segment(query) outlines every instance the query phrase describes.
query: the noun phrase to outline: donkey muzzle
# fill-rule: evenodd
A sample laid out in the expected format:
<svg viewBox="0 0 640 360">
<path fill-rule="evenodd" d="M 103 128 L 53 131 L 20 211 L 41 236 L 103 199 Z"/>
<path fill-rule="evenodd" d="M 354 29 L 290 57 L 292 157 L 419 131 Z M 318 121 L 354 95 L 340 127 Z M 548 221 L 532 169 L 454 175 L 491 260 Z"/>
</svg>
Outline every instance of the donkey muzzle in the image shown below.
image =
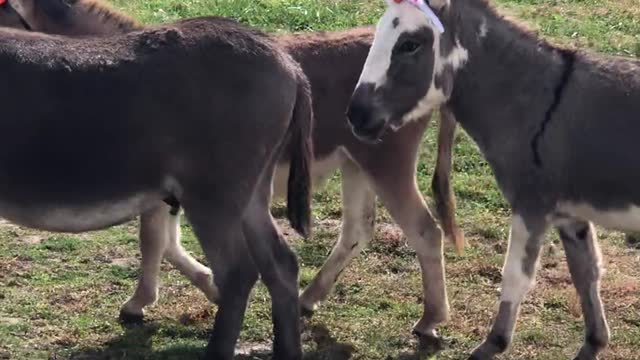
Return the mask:
<svg viewBox="0 0 640 360">
<path fill-rule="evenodd" d="M 386 131 L 388 127 L 388 120 L 375 105 L 374 96 L 374 84 L 360 84 L 356 89 L 353 94 L 346 114 L 350 125 L 355 136 L 363 142 L 374 143 L 378 142 L 379 140 Z"/>
</svg>

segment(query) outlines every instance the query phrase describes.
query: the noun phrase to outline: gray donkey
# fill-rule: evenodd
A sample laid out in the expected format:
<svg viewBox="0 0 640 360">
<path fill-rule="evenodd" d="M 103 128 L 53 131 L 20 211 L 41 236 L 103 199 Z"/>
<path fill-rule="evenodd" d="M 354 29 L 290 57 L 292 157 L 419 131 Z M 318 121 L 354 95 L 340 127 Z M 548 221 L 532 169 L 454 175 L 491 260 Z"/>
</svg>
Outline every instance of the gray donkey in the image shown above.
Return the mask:
<svg viewBox="0 0 640 360">
<path fill-rule="evenodd" d="M 312 113 L 310 86 L 298 65 L 265 34 L 227 19 L 211 17 L 192 19 L 108 37 L 75 39 L 12 29 L 0 29 L 0 54 L 2 111 L 0 141 L 4 148 L 0 160 L 0 216 L 21 225 L 50 231 L 79 232 L 99 229 L 129 221 L 140 213 L 150 218 L 167 209 L 160 205 L 165 201 L 175 207 L 182 206 L 211 264 L 220 290 L 219 306 L 206 356 L 212 359 L 232 359 L 251 288 L 260 276 L 272 295 L 275 359 L 301 359 L 302 353 L 300 339 L 297 260 L 277 229 L 270 214 L 273 172 L 287 144 L 290 155 L 288 217 L 294 229 L 306 238 L 310 229 L 310 178 Z M 29 27 L 23 18 L 16 23 Z"/>
<path fill-rule="evenodd" d="M 414 325 L 414 332 L 428 344 L 433 340 L 435 326 L 447 318 L 448 311 L 441 257 L 441 234 L 416 185 L 416 168 L 417 152 L 429 120 L 429 115 L 395 133 L 389 133 L 381 144 L 371 145 L 361 142 L 353 136 L 344 114 L 373 39 L 374 28 L 367 27 L 334 32 L 305 33 L 275 37 L 277 41 L 300 63 L 311 84 L 315 119 L 313 135 L 316 160 L 312 169 L 315 184 L 339 167 L 342 171 L 343 219 L 341 237 L 320 271 L 301 295 L 301 305 L 305 313 L 311 313 L 318 302 L 325 298 L 350 260 L 367 245 L 373 234 L 376 193 L 401 227 L 418 255 L 423 273 L 425 307 L 422 318 Z M 210 270 L 191 257 L 180 245 L 179 218 L 176 213 L 170 215 L 167 208 L 141 215 L 140 242 L 142 257 L 142 270 L 135 294 L 122 306 L 121 319 L 138 322 L 143 318 L 143 308 L 157 300 L 160 263 L 163 256 L 204 292 L 211 301 L 217 301 L 218 292 L 211 280 Z M 0 10 L 0 25 L 19 27 L 25 23 L 35 31 L 80 36 L 130 32 L 141 27 L 139 23 L 102 2 L 94 0 L 9 0 L 24 17 L 22 23 L 10 6 Z M 455 204 L 449 180 L 455 123 L 452 118 L 443 118 L 440 125 L 437 165 L 432 184 L 439 216 L 447 236 L 461 249 L 465 241 L 455 221 Z M 287 151 L 280 160 L 275 179 L 275 194 L 281 196 L 286 193 L 289 156 Z"/>
<path fill-rule="evenodd" d="M 534 279 L 545 231 L 552 226 L 556 228 L 562 240 L 573 281 L 580 298 L 586 327 L 585 341 L 577 356 L 579 360 L 595 359 L 609 341 L 609 331 L 599 292 L 601 257 L 593 224 L 624 231 L 640 231 L 640 167 L 633 164 L 640 128 L 640 60 L 573 51 L 551 45 L 500 16 L 487 2 L 479 0 L 393 0 L 378 25 L 374 42 L 348 111 L 349 120 L 358 136 L 368 141 L 376 141 L 386 130 L 406 126 L 443 103 L 478 145 L 491 166 L 500 188 L 513 210 L 508 252 L 504 267 L 499 309 L 492 329 L 486 340 L 471 355 L 472 359 L 490 359 L 507 348 L 511 341 L 521 303 Z"/>
</svg>

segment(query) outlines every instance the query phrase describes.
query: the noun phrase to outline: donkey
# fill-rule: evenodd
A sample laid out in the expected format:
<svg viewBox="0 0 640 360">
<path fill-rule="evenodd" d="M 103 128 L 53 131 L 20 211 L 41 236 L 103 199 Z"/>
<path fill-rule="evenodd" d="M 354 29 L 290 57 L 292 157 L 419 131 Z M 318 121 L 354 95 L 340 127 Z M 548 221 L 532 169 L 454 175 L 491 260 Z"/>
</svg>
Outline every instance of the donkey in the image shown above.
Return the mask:
<svg viewBox="0 0 640 360">
<path fill-rule="evenodd" d="M 220 291 L 219 306 L 207 352 L 208 359 L 232 359 L 251 288 L 260 276 L 272 295 L 274 326 L 274 357 L 280 359 L 301 359 L 297 262 L 270 215 L 272 179 L 276 164 L 288 144 L 291 158 L 287 214 L 293 228 L 303 236 L 309 236 L 312 141 L 312 112 L 310 87 L 300 67 L 265 34 L 228 19 L 207 16 L 108 37 L 75 39 L 11 29 L 0 29 L 0 65 L 4 79 L 0 86 L 3 114 L 0 119 L 2 151 L 0 158 L 0 216 L 23 226 L 56 232 L 81 232 L 101 229 L 128 221 L 140 214 L 156 213 L 163 201 L 183 208 L 210 262 Z"/>
<path fill-rule="evenodd" d="M 343 31 L 280 36 L 275 39 L 301 64 L 311 83 L 315 116 L 314 143 L 316 161 L 312 172 L 315 184 L 339 167 L 342 171 L 343 218 L 341 235 L 331 254 L 317 275 L 301 295 L 301 305 L 304 313 L 311 314 L 317 303 L 326 298 L 349 261 L 365 248 L 372 236 L 375 218 L 375 195 L 378 195 L 407 235 L 410 244 L 416 249 L 423 273 L 425 308 L 422 318 L 414 327 L 414 332 L 424 340 L 433 340 L 435 325 L 447 319 L 448 309 L 442 269 L 440 231 L 416 186 L 415 173 L 418 147 L 431 116 L 427 115 L 410 126 L 395 133 L 389 133 L 381 144 L 371 145 L 358 141 L 353 135 L 345 119 L 344 112 L 369 50 L 373 36 L 373 28 L 366 27 Z M 122 307 L 121 318 L 131 321 L 142 321 L 144 307 L 157 300 L 158 276 L 163 255 L 205 293 L 210 300 L 216 301 L 218 292 L 210 279 L 210 271 L 190 256 L 180 245 L 178 213 L 171 215 L 165 209 L 141 218 L 140 242 L 142 257 L 141 277 L 134 295 Z M 101 2 L 93 0 L 77 0 L 66 3 L 59 0 L 11 0 L 34 31 L 78 36 L 92 34 L 126 33 L 142 27 L 137 22 Z M 432 184 L 439 216 L 447 235 L 461 251 L 464 239 L 455 221 L 455 204 L 449 180 L 455 121 L 445 117 L 441 120 L 438 144 L 438 161 Z M 278 197 L 286 193 L 287 157 L 283 156 L 276 171 L 275 193 Z M 13 26 L 21 26 L 20 21 L 14 19 Z"/>
<path fill-rule="evenodd" d="M 393 0 L 379 21 L 373 45 L 348 109 L 349 122 L 358 136 L 365 141 L 375 141 L 386 131 L 408 126 L 435 107 L 444 104 L 477 144 L 492 168 L 500 188 L 513 210 L 507 258 L 504 267 L 499 309 L 488 338 L 472 352 L 471 359 L 490 359 L 507 348 L 511 342 L 521 303 L 534 280 L 544 236 L 549 227 L 556 227 L 562 240 L 573 282 L 580 296 L 587 336 L 575 359 L 595 359 L 609 341 L 609 331 L 600 296 L 601 256 L 593 223 L 612 229 L 627 231 L 640 231 L 640 172 L 631 159 L 640 129 L 640 60 L 600 55 L 553 46 L 501 16 L 484 0 Z"/>
</svg>

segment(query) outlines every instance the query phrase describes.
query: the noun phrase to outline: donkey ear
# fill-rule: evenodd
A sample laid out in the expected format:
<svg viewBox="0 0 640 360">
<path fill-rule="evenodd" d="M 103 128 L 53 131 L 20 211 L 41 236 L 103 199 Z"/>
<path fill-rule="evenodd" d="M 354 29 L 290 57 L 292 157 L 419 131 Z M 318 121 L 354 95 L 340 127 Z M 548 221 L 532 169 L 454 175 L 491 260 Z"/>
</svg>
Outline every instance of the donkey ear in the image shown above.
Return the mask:
<svg viewBox="0 0 640 360">
<path fill-rule="evenodd" d="M 440 11 L 444 9 L 446 7 L 450 6 L 450 1 L 452 0 L 427 0 L 429 6 L 434 9 L 438 11 Z"/>
</svg>

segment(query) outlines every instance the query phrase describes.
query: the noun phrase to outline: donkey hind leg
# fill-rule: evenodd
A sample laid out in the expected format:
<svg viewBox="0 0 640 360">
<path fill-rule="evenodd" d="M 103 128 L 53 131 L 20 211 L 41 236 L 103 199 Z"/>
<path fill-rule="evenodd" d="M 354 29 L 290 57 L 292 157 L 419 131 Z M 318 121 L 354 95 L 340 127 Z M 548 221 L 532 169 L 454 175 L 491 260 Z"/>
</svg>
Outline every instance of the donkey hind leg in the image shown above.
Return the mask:
<svg viewBox="0 0 640 360">
<path fill-rule="evenodd" d="M 528 217 L 524 218 L 516 213 L 512 217 L 512 221 L 506 261 L 503 270 L 502 287 L 499 310 L 487 339 L 473 351 L 470 359 L 481 360 L 492 359 L 497 354 L 504 352 L 510 344 L 514 332 L 521 303 L 534 282 L 541 248 L 548 223 L 544 216 Z"/>
<path fill-rule="evenodd" d="M 321 269 L 301 295 L 301 303 L 302 311 L 307 315 L 311 315 L 317 303 L 325 299 L 331 291 L 343 271 L 352 259 L 360 253 L 368 244 L 373 236 L 375 217 L 375 195 L 370 188 L 365 175 L 353 161 L 345 161 L 342 167 L 342 189 L 343 211 L 341 233 L 337 242 Z"/>
<path fill-rule="evenodd" d="M 212 333 L 205 355 L 205 359 L 226 360 L 233 359 L 236 342 L 239 336 L 250 292 L 258 278 L 257 270 L 246 247 L 241 224 L 242 215 L 240 211 L 233 211 L 233 206 L 227 202 L 210 200 L 206 205 L 201 199 L 192 204 L 188 200 L 183 201 L 185 213 L 201 245 L 214 274 L 216 284 L 220 290 L 220 296 Z"/>
<path fill-rule="evenodd" d="M 590 360 L 597 359 L 597 354 L 606 347 L 609 339 L 609 331 L 600 296 L 599 285 L 601 274 L 601 256 L 595 229 L 592 223 L 575 219 L 563 220 L 557 226 L 565 251 L 569 268 L 574 285 L 580 298 L 586 329 L 585 341 L 575 360 Z"/>
<path fill-rule="evenodd" d="M 256 191 L 246 212 L 243 223 L 243 227 L 248 247 L 253 259 L 259 270 L 261 278 L 269 291 L 272 301 L 272 309 L 274 328 L 273 359 L 285 360 L 302 359 L 299 318 L 300 314 L 300 309 L 298 297 L 298 264 L 296 256 L 286 243 L 279 231 L 270 213 L 271 183 L 271 177 L 264 177 Z M 221 289 L 223 297 L 226 296 L 225 289 Z"/>
<path fill-rule="evenodd" d="M 168 243 L 165 254 L 166 259 L 186 277 L 190 280 L 191 283 L 202 291 L 210 302 L 216 303 L 219 298 L 219 292 L 213 281 L 213 276 L 210 268 L 200 263 L 187 252 L 183 247 L 181 243 L 180 220 L 180 214 L 175 215 L 169 214 L 167 223 L 168 239 Z"/>
<path fill-rule="evenodd" d="M 144 314 L 144 307 L 152 304 L 157 300 L 158 294 L 158 281 L 162 257 L 168 245 L 167 225 L 169 213 L 169 206 L 160 206 L 141 214 L 140 220 L 139 241 L 141 255 L 141 272 L 136 289 L 132 297 L 121 307 L 120 314 L 120 320 L 125 323 L 138 323 L 142 322 Z"/>
</svg>

